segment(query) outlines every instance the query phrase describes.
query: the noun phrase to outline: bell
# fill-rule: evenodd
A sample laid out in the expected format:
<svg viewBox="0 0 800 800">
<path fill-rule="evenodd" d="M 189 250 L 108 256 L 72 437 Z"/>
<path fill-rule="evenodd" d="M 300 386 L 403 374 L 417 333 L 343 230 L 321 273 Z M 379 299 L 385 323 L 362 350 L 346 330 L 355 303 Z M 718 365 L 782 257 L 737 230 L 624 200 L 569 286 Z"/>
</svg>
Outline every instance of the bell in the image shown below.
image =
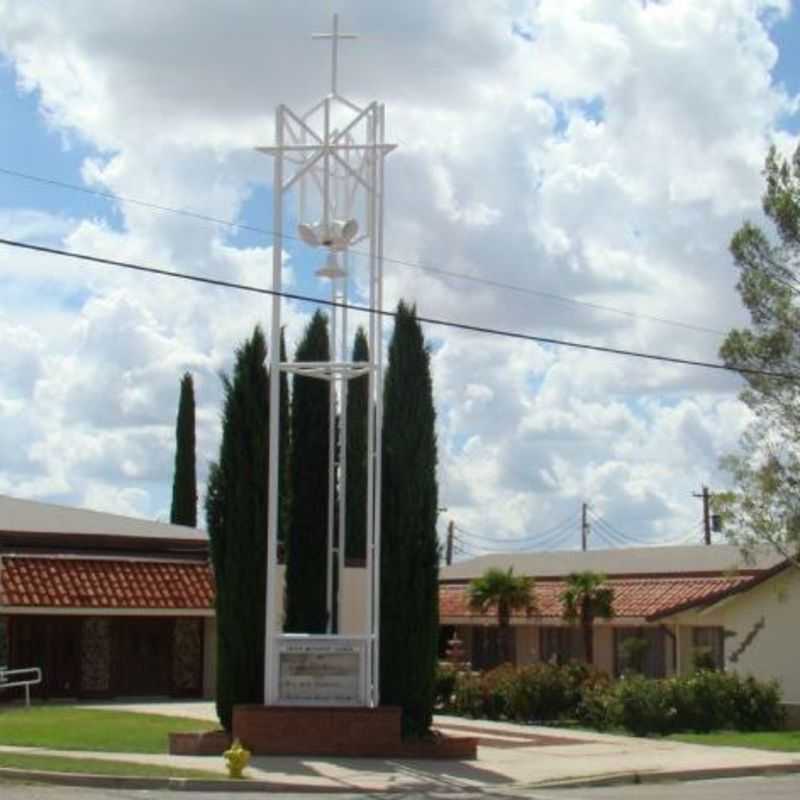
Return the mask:
<svg viewBox="0 0 800 800">
<path fill-rule="evenodd" d="M 315 271 L 316 275 L 323 278 L 327 278 L 333 280 L 345 277 L 347 273 L 339 264 L 335 252 L 329 252 L 325 262 L 320 268 Z"/>
</svg>

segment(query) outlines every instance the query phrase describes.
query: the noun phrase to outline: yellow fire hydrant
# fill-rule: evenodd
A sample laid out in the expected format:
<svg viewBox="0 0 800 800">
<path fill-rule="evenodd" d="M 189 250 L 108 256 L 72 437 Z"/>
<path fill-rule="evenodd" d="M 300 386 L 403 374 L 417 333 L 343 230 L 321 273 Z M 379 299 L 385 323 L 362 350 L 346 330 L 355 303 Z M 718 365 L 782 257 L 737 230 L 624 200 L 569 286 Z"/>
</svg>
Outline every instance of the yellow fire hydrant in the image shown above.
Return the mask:
<svg viewBox="0 0 800 800">
<path fill-rule="evenodd" d="M 239 739 L 235 739 L 230 748 L 223 753 L 227 766 L 230 778 L 239 779 L 243 777 L 243 771 L 247 766 L 249 762 L 251 754 L 247 749 L 243 748 Z"/>
</svg>

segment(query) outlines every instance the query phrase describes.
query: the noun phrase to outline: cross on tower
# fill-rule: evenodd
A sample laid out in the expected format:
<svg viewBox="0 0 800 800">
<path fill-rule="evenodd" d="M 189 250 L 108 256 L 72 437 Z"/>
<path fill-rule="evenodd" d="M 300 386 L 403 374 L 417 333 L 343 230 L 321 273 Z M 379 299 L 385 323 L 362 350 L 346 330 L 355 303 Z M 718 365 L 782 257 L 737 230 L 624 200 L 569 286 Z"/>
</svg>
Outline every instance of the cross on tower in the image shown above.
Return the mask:
<svg viewBox="0 0 800 800">
<path fill-rule="evenodd" d="M 312 34 L 312 39 L 328 39 L 332 40 L 331 60 L 331 95 L 337 95 L 338 51 L 339 40 L 348 39 L 355 39 L 359 37 L 354 34 L 347 34 L 339 33 L 339 14 L 333 14 L 333 28 L 332 33 L 324 34 Z"/>
</svg>

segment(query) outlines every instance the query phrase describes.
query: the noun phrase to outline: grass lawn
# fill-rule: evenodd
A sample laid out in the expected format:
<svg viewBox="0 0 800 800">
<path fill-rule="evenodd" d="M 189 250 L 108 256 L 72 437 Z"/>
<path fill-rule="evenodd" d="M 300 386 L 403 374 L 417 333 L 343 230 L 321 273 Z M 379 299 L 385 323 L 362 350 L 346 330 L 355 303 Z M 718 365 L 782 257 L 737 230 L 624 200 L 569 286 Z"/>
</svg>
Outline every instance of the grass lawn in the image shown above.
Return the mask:
<svg viewBox="0 0 800 800">
<path fill-rule="evenodd" d="M 31 708 L 19 708 L 0 710 L 0 745 L 33 746 L 53 749 L 116 752 L 167 753 L 168 733 L 212 730 L 220 726 L 210 722 L 185 718 L 106 710 L 95 710 L 66 706 L 35 706 Z"/>
<path fill-rule="evenodd" d="M 676 734 L 668 737 L 672 740 L 695 744 L 742 747 L 758 749 L 791 752 L 800 752 L 800 731 L 749 732 L 723 731 L 704 734 Z"/>
<path fill-rule="evenodd" d="M 97 759 L 80 759 L 56 756 L 0 753 L 0 767 L 44 771 L 71 773 L 85 773 L 118 776 L 190 778 L 201 779 L 226 779 L 225 775 L 208 771 L 174 768 L 165 766 L 140 764 L 118 761 L 109 761 Z"/>
</svg>

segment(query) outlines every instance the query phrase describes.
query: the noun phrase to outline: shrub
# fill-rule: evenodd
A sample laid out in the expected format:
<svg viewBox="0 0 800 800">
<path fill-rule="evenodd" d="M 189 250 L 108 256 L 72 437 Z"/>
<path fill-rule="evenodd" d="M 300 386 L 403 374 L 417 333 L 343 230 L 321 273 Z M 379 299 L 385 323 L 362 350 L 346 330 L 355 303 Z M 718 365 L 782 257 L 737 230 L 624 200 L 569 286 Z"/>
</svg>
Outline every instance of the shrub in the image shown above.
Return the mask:
<svg viewBox="0 0 800 800">
<path fill-rule="evenodd" d="M 614 689 L 614 709 L 620 724 L 635 735 L 644 736 L 653 733 L 664 735 L 675 730 L 676 709 L 673 704 L 673 693 L 670 689 L 668 681 L 650 679 L 634 674 L 619 680 Z"/>
<path fill-rule="evenodd" d="M 734 726 L 739 730 L 751 731 L 758 730 L 775 730 L 784 727 L 786 713 L 784 708 L 781 704 L 781 691 L 777 681 L 761 682 L 750 676 L 744 679 L 738 679 L 732 703 Z"/>
<path fill-rule="evenodd" d="M 458 671 L 454 665 L 447 662 L 438 662 L 435 680 L 435 704 L 440 707 L 447 707 L 451 705 L 455 690 Z"/>
<path fill-rule="evenodd" d="M 576 716 L 579 722 L 600 731 L 604 731 L 618 724 L 621 715 L 615 693 L 607 681 L 584 685 L 576 710 Z"/>
<path fill-rule="evenodd" d="M 481 678 L 479 674 L 465 671 L 457 673 L 453 695 L 452 708 L 455 713 L 476 718 L 483 717 L 483 703 L 481 687 Z"/>
<path fill-rule="evenodd" d="M 481 689 L 483 708 L 483 716 L 493 720 L 509 716 L 510 700 L 518 679 L 518 670 L 510 664 L 504 664 L 483 674 L 481 678 Z"/>
<path fill-rule="evenodd" d="M 728 726 L 733 718 L 733 706 L 738 680 L 737 676 L 711 670 L 701 670 L 688 676 L 672 678 L 668 681 L 676 711 L 675 726 L 677 730 L 686 730 L 702 733 Z"/>
</svg>

